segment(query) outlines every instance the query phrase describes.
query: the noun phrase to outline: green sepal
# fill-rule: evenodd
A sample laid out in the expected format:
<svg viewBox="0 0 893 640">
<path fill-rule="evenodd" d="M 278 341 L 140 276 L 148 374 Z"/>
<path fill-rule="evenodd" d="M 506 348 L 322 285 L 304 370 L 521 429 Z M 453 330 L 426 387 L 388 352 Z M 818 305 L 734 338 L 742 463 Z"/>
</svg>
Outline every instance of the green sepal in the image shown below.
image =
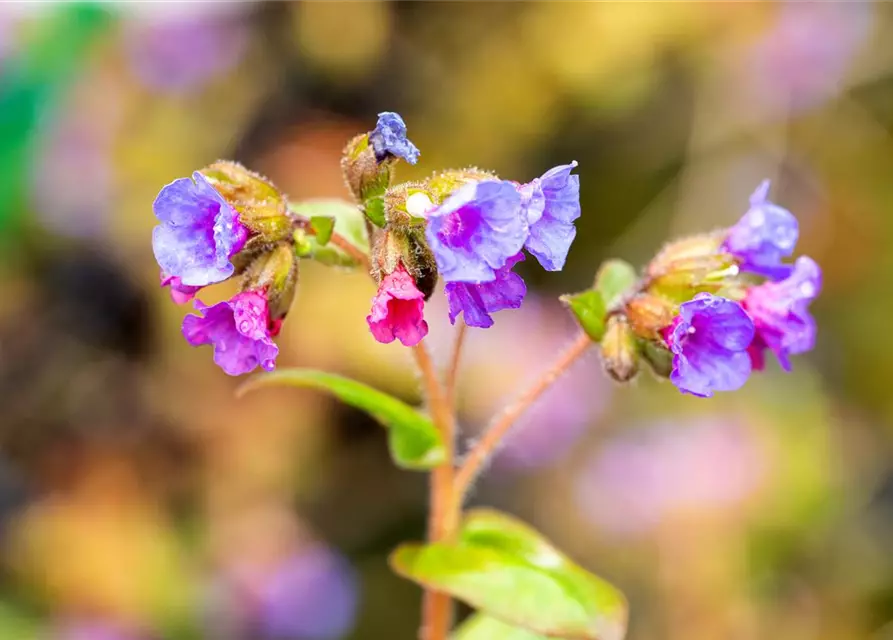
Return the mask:
<svg viewBox="0 0 893 640">
<path fill-rule="evenodd" d="M 581 327 L 594 342 L 600 342 L 604 334 L 605 330 L 607 308 L 602 293 L 595 289 L 590 289 L 580 293 L 561 296 L 560 300 L 569 307 Z"/>
<path fill-rule="evenodd" d="M 428 470 L 446 461 L 446 449 L 441 435 L 429 417 L 398 399 L 358 381 L 338 375 L 310 369 L 283 369 L 273 372 L 254 376 L 238 389 L 239 396 L 259 388 L 283 385 L 316 389 L 330 393 L 343 402 L 368 413 L 387 428 L 390 452 L 397 467 L 415 470 Z"/>
<path fill-rule="evenodd" d="M 317 242 L 321 246 L 327 245 L 331 238 L 334 230 L 335 220 L 333 217 L 325 216 L 314 216 L 310 218 L 310 224 Z"/>
<path fill-rule="evenodd" d="M 492 510 L 484 509 L 469 512 L 463 524 L 456 543 L 404 544 L 391 554 L 390 563 L 396 573 L 427 588 L 446 593 L 501 621 L 547 636 L 597 640 L 621 640 L 626 633 L 628 605 L 624 596 L 612 585 L 579 567 L 534 529 L 514 518 Z"/>
<path fill-rule="evenodd" d="M 638 281 L 638 275 L 634 267 L 624 260 L 613 259 L 603 263 L 596 276 L 595 287 L 601 294 L 607 308 L 610 309 L 621 301 L 623 297 L 631 291 Z"/>
<path fill-rule="evenodd" d="M 377 195 L 366 200 L 363 206 L 365 216 L 376 226 L 380 228 L 384 228 L 386 224 L 385 209 L 385 204 L 383 195 Z"/>
</svg>

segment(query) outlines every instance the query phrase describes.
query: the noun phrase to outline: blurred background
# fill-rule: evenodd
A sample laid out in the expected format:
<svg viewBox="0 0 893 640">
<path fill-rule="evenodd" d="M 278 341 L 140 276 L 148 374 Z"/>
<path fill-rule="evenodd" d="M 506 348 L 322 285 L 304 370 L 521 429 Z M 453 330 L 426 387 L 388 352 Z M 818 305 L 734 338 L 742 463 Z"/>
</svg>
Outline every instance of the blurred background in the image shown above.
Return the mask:
<svg viewBox="0 0 893 640">
<path fill-rule="evenodd" d="M 478 487 L 473 500 L 525 517 L 583 565 L 617 584 L 631 599 L 631 639 L 893 639 L 893 180 L 893 4 L 884 2 L 622 3 L 369 3 L 0 3 L 0 636 L 4 640 L 412 640 L 418 624 L 419 590 L 389 574 L 385 556 L 399 542 L 424 536 L 426 478 L 391 466 L 382 429 L 367 417 L 312 392 L 270 390 L 236 401 L 237 384 L 213 365 L 209 350 L 188 348 L 178 329 L 184 313 L 160 287 L 151 248 L 152 200 L 163 185 L 219 158 L 233 158 L 268 176 L 294 199 L 346 196 L 338 164 L 343 143 L 373 126 L 378 111 L 400 111 L 423 158 L 416 167 L 399 166 L 402 179 L 421 178 L 440 168 L 476 165 L 525 182 L 557 163 L 579 160 L 584 214 L 565 271 L 548 275 L 529 260 L 520 267 L 532 290 L 523 310 L 500 313 L 492 330 L 472 330 L 459 398 L 463 443 L 473 439 L 499 405 L 542 370 L 574 331 L 556 296 L 588 286 L 601 260 L 616 256 L 642 264 L 671 237 L 731 224 L 745 211 L 749 194 L 763 178 L 773 178 L 773 198 L 801 219 L 801 249 L 825 268 L 825 291 L 814 308 L 820 327 L 818 347 L 785 375 L 774 364 L 740 392 L 702 401 L 645 377 L 625 389 L 607 383 L 594 352 L 546 396 L 514 435 Z M 374 342 L 364 323 L 373 291 L 367 277 L 308 266 L 281 341 L 280 366 L 318 366 L 355 376 L 413 402 L 419 399 L 404 348 Z M 453 336 L 441 295 L 427 311 L 435 354 L 446 359 Z M 223 284 L 201 296 L 209 303 L 233 293 Z"/>
</svg>

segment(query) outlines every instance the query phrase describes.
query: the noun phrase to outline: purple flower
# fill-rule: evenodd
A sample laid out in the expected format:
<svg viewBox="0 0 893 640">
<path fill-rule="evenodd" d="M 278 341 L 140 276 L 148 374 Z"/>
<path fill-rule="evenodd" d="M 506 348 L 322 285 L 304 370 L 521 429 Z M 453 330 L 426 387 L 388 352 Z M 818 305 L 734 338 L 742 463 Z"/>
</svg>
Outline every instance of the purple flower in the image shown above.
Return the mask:
<svg viewBox="0 0 893 640">
<path fill-rule="evenodd" d="M 816 324 L 807 307 L 818 296 L 822 286 L 822 275 L 820 267 L 810 257 L 802 256 L 795 263 L 792 274 L 785 280 L 778 282 L 769 282 L 750 288 L 742 304 L 753 320 L 757 335 L 749 349 L 754 369 L 761 370 L 764 366 L 764 350 L 768 348 L 773 352 L 784 370 L 792 370 L 788 355 L 803 353 L 814 348 L 816 336 Z"/>
<path fill-rule="evenodd" d="M 747 351 L 754 338 L 754 323 L 739 304 L 730 300 L 707 293 L 700 293 L 690 301 L 682 304 L 674 323 L 664 331 L 665 340 L 673 355 L 673 367 L 670 379 L 682 392 L 704 397 L 711 397 L 714 391 L 734 391 L 745 383 L 751 372 L 751 361 Z"/>
<path fill-rule="evenodd" d="M 183 335 L 193 347 L 211 343 L 214 347 L 214 362 L 229 375 L 235 376 L 253 371 L 259 365 L 268 372 L 274 368 L 279 349 L 271 340 L 270 320 L 266 293 L 262 291 L 247 291 L 238 294 L 228 301 L 222 302 L 209 307 L 196 299 L 195 307 L 203 316 L 189 315 L 184 318 L 182 329 Z"/>
<path fill-rule="evenodd" d="M 448 301 L 450 322 L 454 324 L 459 314 L 464 312 L 464 320 L 467 325 L 472 327 L 487 328 L 493 325 L 491 313 L 505 309 L 516 309 L 520 307 L 526 293 L 526 285 L 520 276 L 512 272 L 513 265 L 525 259 L 521 252 L 507 260 L 504 266 L 497 270 L 495 279 L 491 282 L 476 284 L 457 282 L 448 282 L 445 287 L 445 293 Z"/>
<path fill-rule="evenodd" d="M 458 189 L 436 209 L 430 213 L 426 236 L 435 256 L 440 275 L 448 282 L 482 283 L 494 281 L 498 270 L 520 251 L 528 235 L 528 224 L 521 211 L 521 197 L 513 184 L 507 181 L 489 180 L 465 185 Z"/>
<path fill-rule="evenodd" d="M 742 269 L 774 279 L 783 279 L 791 273 L 791 266 L 782 264 L 782 259 L 791 256 L 797 243 L 799 231 L 797 219 L 787 210 L 769 201 L 767 196 L 770 188 L 770 180 L 765 180 L 750 197 L 750 208 L 744 215 L 729 231 L 724 243 L 724 249 L 740 259 Z"/>
<path fill-rule="evenodd" d="M 392 112 L 384 112 L 379 115 L 376 127 L 369 135 L 369 140 L 373 148 L 377 161 L 381 163 L 390 156 L 399 157 L 411 164 L 416 164 L 420 154 L 419 150 L 407 137 L 407 130 L 404 122 L 399 114 Z"/>
<path fill-rule="evenodd" d="M 153 248 L 157 262 L 167 275 L 178 277 L 183 284 L 193 286 L 204 286 L 226 280 L 234 273 L 234 267 L 230 260 L 244 245 L 249 235 L 248 231 L 239 221 L 237 212 L 211 185 L 199 172 L 194 172 L 192 178 L 177 179 L 163 188 L 154 202 L 153 209 L 161 224 L 155 227 L 153 234 Z"/>
<path fill-rule="evenodd" d="M 184 304 L 194 299 L 196 295 L 202 288 L 197 286 L 183 285 L 181 279 L 175 276 L 169 276 L 162 271 L 160 275 L 160 283 L 162 287 L 170 287 L 170 291 L 171 299 L 177 304 Z"/>
<path fill-rule="evenodd" d="M 558 271 L 563 268 L 570 246 L 576 235 L 574 221 L 581 216 L 579 177 L 570 173 L 578 165 L 576 161 L 569 164 L 555 167 L 530 183 L 519 187 L 529 226 L 529 236 L 525 243 L 525 248 L 538 259 L 543 268 L 549 271 Z"/>
</svg>

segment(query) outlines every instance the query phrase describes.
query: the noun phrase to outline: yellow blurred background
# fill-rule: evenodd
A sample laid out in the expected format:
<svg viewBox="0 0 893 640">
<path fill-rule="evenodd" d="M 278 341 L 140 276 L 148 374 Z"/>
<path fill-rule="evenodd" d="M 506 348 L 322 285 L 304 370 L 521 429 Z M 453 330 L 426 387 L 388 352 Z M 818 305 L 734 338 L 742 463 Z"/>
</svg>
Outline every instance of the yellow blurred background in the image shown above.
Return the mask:
<svg viewBox="0 0 893 640">
<path fill-rule="evenodd" d="M 893 216 L 893 3 L 836 2 L 222 3 L 0 3 L 0 640 L 411 640 L 419 623 L 419 591 L 389 573 L 384 559 L 397 542 L 424 536 L 426 477 L 392 467 L 381 428 L 365 416 L 309 391 L 266 391 L 236 401 L 234 380 L 215 367 L 207 349 L 190 349 L 178 329 L 184 312 L 161 290 L 151 248 L 152 200 L 163 185 L 219 158 L 235 159 L 268 176 L 293 199 L 346 196 L 338 162 L 343 144 L 387 109 L 400 112 L 423 156 L 416 167 L 400 166 L 400 178 L 421 178 L 438 169 L 476 165 L 523 182 L 562 162 L 579 161 L 583 214 L 565 271 L 551 275 L 521 264 L 532 293 L 521 310 L 498 313 L 493 329 L 472 331 L 459 395 L 463 447 L 512 393 L 544 368 L 574 330 L 556 296 L 588 286 L 601 260 L 617 256 L 642 264 L 669 238 L 734 223 L 760 179 L 773 179 L 773 199 L 800 218 L 801 250 L 823 265 L 826 288 L 816 305 L 819 345 L 786 375 L 773 365 L 739 392 L 703 401 L 646 377 L 622 389 L 606 381 L 594 352 L 538 404 L 480 481 L 472 501 L 520 514 L 591 570 L 617 584 L 631 599 L 631 640 L 893 639 Z M 366 277 L 309 265 L 280 341 L 280 366 L 318 366 L 358 378 L 417 402 L 416 380 L 402 346 L 376 344 L 365 324 L 373 288 Z M 442 301 L 428 307 L 434 353 L 445 360 L 453 336 Z M 232 291 L 222 284 L 202 298 L 221 299 Z"/>
</svg>

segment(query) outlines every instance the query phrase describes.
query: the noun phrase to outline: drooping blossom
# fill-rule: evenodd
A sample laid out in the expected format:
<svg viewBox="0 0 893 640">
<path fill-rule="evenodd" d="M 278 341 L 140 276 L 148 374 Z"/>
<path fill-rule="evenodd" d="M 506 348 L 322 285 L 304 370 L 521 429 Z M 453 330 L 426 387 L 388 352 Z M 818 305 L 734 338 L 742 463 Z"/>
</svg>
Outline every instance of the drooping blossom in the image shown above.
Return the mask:
<svg viewBox="0 0 893 640">
<path fill-rule="evenodd" d="M 751 360 L 747 350 L 755 337 L 754 323 L 741 306 L 736 302 L 707 293 L 702 293 L 680 306 L 678 315 L 672 324 L 664 330 L 664 338 L 673 355 L 673 365 L 670 379 L 682 392 L 704 397 L 711 397 L 714 391 L 733 391 L 743 386 L 751 372 Z"/>
<path fill-rule="evenodd" d="M 184 285 L 179 277 L 173 276 L 169 276 L 163 272 L 160 275 L 160 283 L 162 287 L 170 287 L 170 295 L 172 300 L 177 304 L 184 304 L 193 300 L 202 287 L 196 286 Z"/>
<path fill-rule="evenodd" d="M 817 329 L 815 321 L 808 311 L 808 307 L 821 291 L 822 275 L 820 267 L 810 257 L 802 256 L 795 262 L 791 276 L 779 282 L 767 282 L 749 289 L 742 305 L 753 320 L 756 330 L 756 336 L 749 350 L 754 368 L 760 370 L 764 368 L 764 349 L 773 351 L 784 370 L 791 371 L 790 355 L 803 353 L 814 348 Z"/>
<path fill-rule="evenodd" d="M 519 253 L 507 260 L 503 267 L 497 270 L 495 279 L 490 282 L 479 284 L 456 282 L 447 283 L 444 290 L 448 301 L 450 322 L 454 324 L 459 314 L 463 313 L 464 323 L 472 327 L 487 328 L 492 326 L 494 322 L 491 313 L 506 309 L 518 309 L 521 305 L 527 290 L 523 279 L 511 271 L 515 264 L 524 260 L 523 254 Z"/>
<path fill-rule="evenodd" d="M 570 174 L 578 166 L 576 161 L 569 164 L 555 167 L 530 183 L 519 187 L 529 227 L 529 235 L 524 246 L 541 264 L 547 271 L 558 271 L 563 268 L 568 252 L 576 234 L 574 222 L 581 214 L 579 176 Z"/>
<path fill-rule="evenodd" d="M 231 259 L 245 244 L 250 232 L 240 223 L 237 211 L 214 189 L 201 173 L 194 172 L 192 178 L 177 179 L 163 188 L 155 200 L 153 207 L 155 215 L 162 222 L 153 230 L 153 248 L 157 262 L 167 275 L 180 278 L 182 284 L 192 286 L 204 286 L 226 280 L 235 272 Z"/>
<path fill-rule="evenodd" d="M 760 489 L 770 471 L 768 455 L 749 427 L 727 415 L 716 415 L 682 423 L 670 421 L 623 430 L 620 434 L 599 447 L 585 464 L 575 482 L 575 497 L 581 514 L 595 526 L 613 535 L 647 534 L 659 529 L 666 521 L 678 516 L 709 513 L 720 514 L 738 510 L 743 503 Z"/>
<path fill-rule="evenodd" d="M 428 325 L 424 318 L 424 295 L 418 288 L 414 280 L 403 265 L 399 264 L 395 270 L 383 278 L 373 299 L 371 312 L 366 319 L 373 337 L 379 342 L 389 343 L 397 339 L 405 346 L 415 346 L 428 334 Z"/>
<path fill-rule="evenodd" d="M 506 181 L 489 180 L 463 185 L 451 195 L 436 209 L 428 213 L 426 236 L 435 256 L 440 276 L 447 282 L 485 283 L 494 281 L 498 270 L 523 247 L 528 235 L 528 224 L 521 211 L 521 197 L 513 183 Z"/>
<path fill-rule="evenodd" d="M 189 315 L 184 318 L 182 329 L 183 335 L 192 346 L 211 344 L 214 349 L 214 361 L 226 374 L 234 376 L 251 372 L 259 365 L 267 371 L 274 369 L 279 347 L 271 340 L 271 333 L 268 300 L 264 291 L 246 291 L 237 294 L 229 300 L 208 307 L 197 299 L 194 304 L 202 316 Z"/>
<path fill-rule="evenodd" d="M 783 279 L 791 273 L 791 266 L 782 263 L 783 259 L 791 256 L 797 243 L 799 232 L 798 222 L 791 212 L 775 204 L 768 199 L 770 181 L 765 179 L 750 197 L 750 207 L 744 215 L 728 232 L 723 247 L 728 252 L 741 260 L 741 269 L 773 279 Z"/>
<path fill-rule="evenodd" d="M 384 112 L 379 114 L 378 120 L 375 129 L 369 134 L 369 141 L 373 148 L 377 160 L 380 164 L 389 156 L 399 157 L 411 164 L 416 164 L 421 151 L 407 138 L 407 127 L 399 114 L 392 112 Z"/>
</svg>

